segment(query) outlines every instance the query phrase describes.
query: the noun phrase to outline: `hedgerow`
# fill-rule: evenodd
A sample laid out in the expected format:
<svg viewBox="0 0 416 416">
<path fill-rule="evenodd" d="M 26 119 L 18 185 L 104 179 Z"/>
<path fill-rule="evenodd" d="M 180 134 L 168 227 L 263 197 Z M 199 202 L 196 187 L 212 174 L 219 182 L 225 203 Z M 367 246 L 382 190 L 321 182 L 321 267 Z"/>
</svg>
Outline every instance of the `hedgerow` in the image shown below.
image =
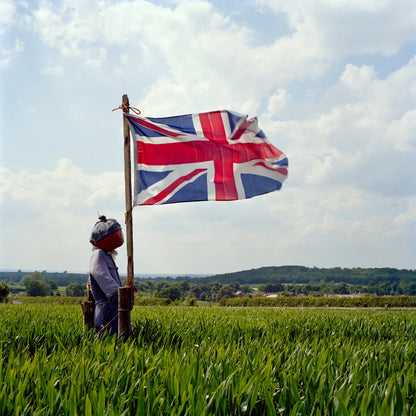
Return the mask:
<svg viewBox="0 0 416 416">
<path fill-rule="evenodd" d="M 247 297 L 239 298 L 224 298 L 219 303 L 220 306 L 230 306 L 241 307 L 245 306 L 258 307 L 346 307 L 357 308 L 404 307 L 416 307 L 416 296 L 403 296 L 381 297 L 374 296 L 354 297 L 293 297 L 279 296 L 274 298 L 262 297 L 257 297 L 251 298 Z"/>
</svg>

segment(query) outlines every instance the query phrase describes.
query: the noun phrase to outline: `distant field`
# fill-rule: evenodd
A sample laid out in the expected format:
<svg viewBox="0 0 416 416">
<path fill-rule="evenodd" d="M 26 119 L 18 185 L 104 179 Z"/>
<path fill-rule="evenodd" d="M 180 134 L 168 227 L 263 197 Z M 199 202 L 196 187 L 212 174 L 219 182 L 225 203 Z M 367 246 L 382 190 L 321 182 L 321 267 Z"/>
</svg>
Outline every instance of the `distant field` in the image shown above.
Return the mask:
<svg viewBox="0 0 416 416">
<path fill-rule="evenodd" d="M 416 415 L 415 397 L 416 393 L 416 314 L 412 311 L 376 311 L 258 308 L 243 308 L 135 307 L 132 314 L 133 337 L 124 343 L 114 338 L 98 341 L 93 334 L 83 336 L 80 305 L 38 304 L 0 305 L 0 414 L 15 415 L 254 415 Z"/>
</svg>

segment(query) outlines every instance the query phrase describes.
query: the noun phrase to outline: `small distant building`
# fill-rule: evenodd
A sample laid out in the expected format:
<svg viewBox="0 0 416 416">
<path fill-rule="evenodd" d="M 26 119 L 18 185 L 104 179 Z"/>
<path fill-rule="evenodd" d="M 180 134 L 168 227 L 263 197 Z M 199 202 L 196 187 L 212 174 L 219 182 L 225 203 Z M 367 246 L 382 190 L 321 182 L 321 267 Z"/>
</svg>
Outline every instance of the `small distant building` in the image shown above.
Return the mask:
<svg viewBox="0 0 416 416">
<path fill-rule="evenodd" d="M 279 296 L 280 295 L 282 294 L 279 292 L 275 292 L 277 293 L 268 293 L 264 294 L 264 297 L 269 298 L 275 298 Z"/>
<path fill-rule="evenodd" d="M 284 296 L 295 297 L 300 296 L 293 292 L 271 292 L 269 293 L 265 293 L 264 292 L 263 297 L 270 298 L 275 298 L 280 296 Z"/>
<path fill-rule="evenodd" d="M 342 298 L 340 297 L 352 298 L 365 297 L 365 294 L 363 293 L 352 293 L 348 294 L 325 294 L 324 297 L 331 297 Z"/>
</svg>

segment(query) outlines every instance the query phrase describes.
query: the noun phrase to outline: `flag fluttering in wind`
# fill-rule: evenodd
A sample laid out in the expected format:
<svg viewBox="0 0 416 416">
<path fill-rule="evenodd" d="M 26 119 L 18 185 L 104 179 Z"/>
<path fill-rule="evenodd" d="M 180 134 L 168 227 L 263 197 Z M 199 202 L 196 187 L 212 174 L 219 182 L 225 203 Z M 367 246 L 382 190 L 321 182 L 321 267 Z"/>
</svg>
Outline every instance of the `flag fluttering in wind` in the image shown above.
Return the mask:
<svg viewBox="0 0 416 416">
<path fill-rule="evenodd" d="M 224 110 L 197 114 L 192 114 L 162 118 L 147 118 L 130 114 L 126 115 L 135 141 L 135 149 L 137 156 L 137 165 L 135 169 L 135 198 L 134 205 L 148 205 L 210 200 L 223 201 L 243 199 L 279 190 L 288 174 L 288 161 L 285 154 L 272 145 L 258 126 L 257 118 L 249 119 L 246 115 Z"/>
</svg>

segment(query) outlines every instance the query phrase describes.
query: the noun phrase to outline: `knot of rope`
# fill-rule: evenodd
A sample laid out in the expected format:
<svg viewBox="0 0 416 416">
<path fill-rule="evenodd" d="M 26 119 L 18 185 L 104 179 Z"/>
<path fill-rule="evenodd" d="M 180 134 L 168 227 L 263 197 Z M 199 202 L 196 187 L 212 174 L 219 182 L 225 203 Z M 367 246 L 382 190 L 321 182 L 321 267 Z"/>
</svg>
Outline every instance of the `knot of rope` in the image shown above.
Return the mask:
<svg viewBox="0 0 416 416">
<path fill-rule="evenodd" d="M 122 110 L 124 114 L 128 114 L 130 110 L 136 114 L 136 115 L 140 115 L 141 113 L 142 112 L 138 109 L 133 107 L 130 107 L 128 103 L 123 103 L 118 107 L 113 109 L 112 111 L 115 111 L 120 109 Z"/>
</svg>

